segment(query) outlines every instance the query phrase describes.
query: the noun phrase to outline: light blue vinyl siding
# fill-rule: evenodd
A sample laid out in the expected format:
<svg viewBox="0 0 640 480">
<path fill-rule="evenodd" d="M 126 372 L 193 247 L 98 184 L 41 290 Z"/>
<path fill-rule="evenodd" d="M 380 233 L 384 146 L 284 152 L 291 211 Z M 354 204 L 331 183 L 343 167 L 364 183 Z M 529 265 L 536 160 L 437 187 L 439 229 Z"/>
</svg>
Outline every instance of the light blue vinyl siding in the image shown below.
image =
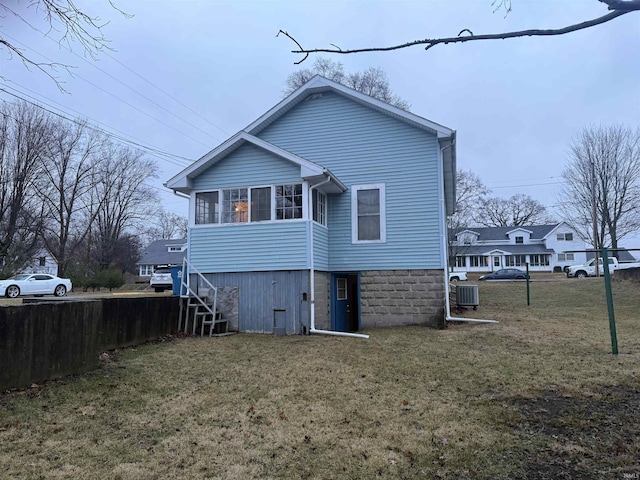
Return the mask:
<svg viewBox="0 0 640 480">
<path fill-rule="evenodd" d="M 406 124 L 333 93 L 323 93 L 321 97 L 303 102 L 261 132 L 257 136 L 282 148 L 328 168 L 347 186 L 372 183 L 385 183 L 386 192 L 387 240 L 382 244 L 351 244 L 351 191 L 328 197 L 329 267 L 331 271 L 350 271 L 380 269 L 444 268 L 444 256 L 442 252 L 442 219 L 440 210 L 439 193 L 441 178 L 439 162 L 439 147 L 436 135 Z"/>
<path fill-rule="evenodd" d="M 307 222 L 301 221 L 282 221 L 277 222 L 208 227 L 210 226 L 191 228 L 189 234 L 189 259 L 199 271 L 204 273 L 291 270 L 299 270 L 308 268 L 306 240 Z"/>
<path fill-rule="evenodd" d="M 322 271 L 329 271 L 329 233 L 327 228 L 312 222 L 314 235 L 314 269 Z"/>
<path fill-rule="evenodd" d="M 239 148 L 194 179 L 193 184 L 194 189 L 201 190 L 236 187 L 246 187 L 251 186 L 301 182 L 300 167 L 282 158 L 251 144 L 245 144 Z"/>
</svg>

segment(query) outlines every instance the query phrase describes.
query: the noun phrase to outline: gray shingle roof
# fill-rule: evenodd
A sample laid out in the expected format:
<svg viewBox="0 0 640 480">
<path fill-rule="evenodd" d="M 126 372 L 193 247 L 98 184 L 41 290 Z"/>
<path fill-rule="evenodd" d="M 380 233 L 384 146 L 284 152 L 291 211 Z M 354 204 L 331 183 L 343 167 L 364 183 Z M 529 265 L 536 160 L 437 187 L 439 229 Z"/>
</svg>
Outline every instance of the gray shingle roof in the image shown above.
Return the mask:
<svg viewBox="0 0 640 480">
<path fill-rule="evenodd" d="M 490 252 L 498 250 L 506 252 L 514 255 L 535 254 L 554 253 L 554 250 L 547 248 L 541 244 L 508 244 L 504 245 L 460 245 L 455 251 L 457 255 L 486 255 Z"/>
<path fill-rule="evenodd" d="M 616 253 L 618 253 L 618 260 L 621 262 L 637 262 L 636 258 L 634 257 L 632 253 L 627 250 L 620 250 Z M 595 253 L 591 252 L 587 252 L 587 259 L 589 260 L 593 258 Z M 615 252 L 609 252 L 608 255 L 613 257 L 614 253 Z"/>
<path fill-rule="evenodd" d="M 187 241 L 186 239 L 163 239 L 152 242 L 147 248 L 141 259 L 137 263 L 137 265 L 178 265 L 182 263 L 186 255 L 186 250 L 181 252 L 169 252 L 168 250 L 169 246 L 179 246 L 186 245 Z"/>
<path fill-rule="evenodd" d="M 521 228 L 525 230 L 531 231 L 531 239 L 542 239 L 552 231 L 559 224 L 554 224 L 550 225 L 540 225 L 516 227 L 512 226 L 508 227 L 465 227 L 457 229 L 453 232 L 449 232 L 455 234 L 466 230 L 478 233 L 480 241 L 495 241 L 506 240 L 508 237 L 507 232 Z"/>
</svg>

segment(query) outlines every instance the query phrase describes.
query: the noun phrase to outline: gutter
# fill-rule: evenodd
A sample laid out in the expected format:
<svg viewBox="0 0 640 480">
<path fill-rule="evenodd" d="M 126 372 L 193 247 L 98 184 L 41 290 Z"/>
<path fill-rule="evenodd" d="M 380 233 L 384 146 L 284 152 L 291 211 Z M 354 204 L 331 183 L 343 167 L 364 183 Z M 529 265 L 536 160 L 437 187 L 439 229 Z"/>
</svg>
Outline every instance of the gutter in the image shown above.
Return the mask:
<svg viewBox="0 0 640 480">
<path fill-rule="evenodd" d="M 313 210 L 313 200 L 312 191 L 317 188 L 331 181 L 331 176 L 327 175 L 326 179 L 323 181 L 310 187 L 309 191 L 308 206 L 308 212 L 309 218 L 308 222 L 309 228 L 309 235 L 310 255 L 309 253 L 310 264 L 309 268 L 310 274 L 310 334 L 320 334 L 338 336 L 360 338 L 368 339 L 369 335 L 346 332 L 341 332 L 317 329 L 315 327 L 315 279 L 314 256 L 314 241 L 312 212 Z"/>
<path fill-rule="evenodd" d="M 453 317 L 451 314 L 449 297 L 450 293 L 450 285 L 448 275 L 449 266 L 448 263 L 448 249 L 447 234 L 446 205 L 444 189 L 444 178 L 442 177 L 440 182 L 440 195 L 441 211 L 443 214 L 441 239 L 442 241 L 442 246 L 444 270 L 445 300 L 445 321 L 452 321 L 478 323 L 500 323 L 495 320 L 478 319 L 459 317 Z M 448 145 L 440 149 L 440 165 L 442 165 L 443 153 L 445 149 L 455 146 L 455 133 L 452 136 L 452 142 Z"/>
</svg>

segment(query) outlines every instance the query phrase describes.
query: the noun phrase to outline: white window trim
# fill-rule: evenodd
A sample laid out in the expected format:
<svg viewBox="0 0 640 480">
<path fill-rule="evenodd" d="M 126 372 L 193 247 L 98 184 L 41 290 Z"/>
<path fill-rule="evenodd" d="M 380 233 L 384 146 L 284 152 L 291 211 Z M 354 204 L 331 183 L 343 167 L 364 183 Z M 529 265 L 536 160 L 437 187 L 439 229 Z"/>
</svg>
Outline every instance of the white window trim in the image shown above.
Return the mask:
<svg viewBox="0 0 640 480">
<path fill-rule="evenodd" d="M 385 183 L 376 183 L 374 184 L 369 184 L 351 185 L 351 220 L 352 244 L 365 244 L 386 243 L 386 200 Z M 380 239 L 374 240 L 358 240 L 358 226 L 357 203 L 357 192 L 360 190 L 370 190 L 373 189 L 379 189 L 380 211 Z"/>
</svg>

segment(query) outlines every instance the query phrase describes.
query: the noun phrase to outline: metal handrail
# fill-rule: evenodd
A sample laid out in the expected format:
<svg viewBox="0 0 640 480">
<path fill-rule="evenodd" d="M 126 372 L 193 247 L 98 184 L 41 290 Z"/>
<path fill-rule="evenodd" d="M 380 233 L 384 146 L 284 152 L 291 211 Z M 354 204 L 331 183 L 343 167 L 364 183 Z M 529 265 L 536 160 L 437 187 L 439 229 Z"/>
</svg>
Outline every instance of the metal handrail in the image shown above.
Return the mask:
<svg viewBox="0 0 640 480">
<path fill-rule="evenodd" d="M 209 282 L 203 274 L 198 271 L 196 267 L 191 264 L 185 257 L 183 261 L 181 281 L 180 292 L 180 297 L 183 298 L 195 297 L 200 304 L 212 315 L 213 324 L 215 324 L 217 305 L 217 297 L 218 289 Z M 190 285 L 190 274 L 191 272 L 195 273 L 200 278 L 207 284 L 213 293 L 213 300 L 212 305 L 213 309 L 199 296 L 198 292 L 193 290 Z M 186 269 L 187 265 L 189 268 L 188 272 Z M 185 270 L 188 273 L 185 275 Z M 183 289 L 185 292 L 183 295 Z"/>
</svg>

